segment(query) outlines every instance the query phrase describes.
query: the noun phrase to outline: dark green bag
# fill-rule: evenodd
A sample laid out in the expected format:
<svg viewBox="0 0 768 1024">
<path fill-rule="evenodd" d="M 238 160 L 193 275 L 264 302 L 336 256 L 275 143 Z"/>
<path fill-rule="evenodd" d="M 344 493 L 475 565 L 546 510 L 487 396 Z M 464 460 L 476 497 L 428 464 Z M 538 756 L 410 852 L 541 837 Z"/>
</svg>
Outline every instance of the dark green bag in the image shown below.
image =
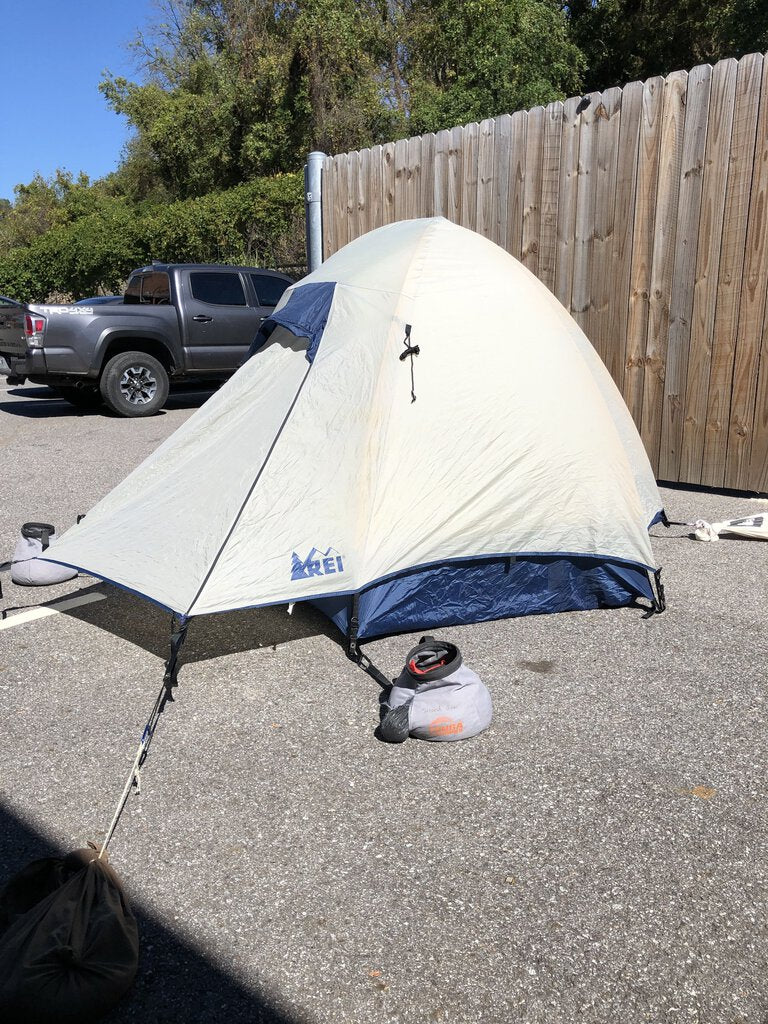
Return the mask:
<svg viewBox="0 0 768 1024">
<path fill-rule="evenodd" d="M 128 990 L 137 972 L 139 946 L 137 925 L 117 877 L 104 858 L 99 860 L 95 846 L 60 857 L 34 861 L 9 881 L 0 894 L 0 1020 L 8 1024 L 89 1024 L 106 1014 Z"/>
</svg>

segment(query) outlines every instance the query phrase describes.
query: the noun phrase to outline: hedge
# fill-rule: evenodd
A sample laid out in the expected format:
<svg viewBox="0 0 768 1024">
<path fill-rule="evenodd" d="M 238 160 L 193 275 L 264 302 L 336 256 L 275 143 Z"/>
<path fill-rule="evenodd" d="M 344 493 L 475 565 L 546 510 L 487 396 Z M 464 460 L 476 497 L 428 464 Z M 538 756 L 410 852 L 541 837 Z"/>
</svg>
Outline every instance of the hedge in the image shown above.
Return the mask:
<svg viewBox="0 0 768 1024">
<path fill-rule="evenodd" d="M 236 188 L 162 206 L 136 207 L 123 198 L 106 198 L 98 210 L 69 224 L 52 229 L 28 247 L 13 249 L 0 258 L 0 294 L 21 301 L 64 301 L 93 294 L 120 291 L 131 270 L 154 260 L 169 262 L 211 262 L 272 267 L 301 265 L 305 261 L 302 174 L 294 173 L 253 180 Z"/>
</svg>

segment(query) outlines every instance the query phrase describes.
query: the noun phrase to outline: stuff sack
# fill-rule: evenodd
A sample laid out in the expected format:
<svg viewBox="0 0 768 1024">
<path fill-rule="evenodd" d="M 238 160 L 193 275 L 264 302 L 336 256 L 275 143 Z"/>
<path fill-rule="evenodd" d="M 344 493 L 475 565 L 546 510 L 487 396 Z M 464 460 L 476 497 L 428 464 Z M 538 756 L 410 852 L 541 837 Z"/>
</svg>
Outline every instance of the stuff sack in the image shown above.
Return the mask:
<svg viewBox="0 0 768 1024">
<path fill-rule="evenodd" d="M 768 540 L 768 511 L 754 515 L 711 524 L 703 520 L 697 520 L 694 524 L 694 535 L 698 540 L 707 541 L 717 541 L 722 533 L 737 535 L 754 539 Z"/>
<path fill-rule="evenodd" d="M 380 731 L 382 738 L 390 742 L 400 742 L 410 736 L 431 741 L 453 741 L 467 739 L 487 729 L 492 719 L 492 704 L 490 692 L 474 671 L 463 665 L 461 655 L 456 645 L 425 636 L 419 644 L 409 652 L 404 669 L 390 690 L 384 702 Z"/>
<path fill-rule="evenodd" d="M 0 1019 L 6 1024 L 89 1024 L 106 1014 L 128 990 L 137 972 L 139 946 L 137 925 L 116 875 L 103 857 L 100 861 L 95 847 L 73 851 L 68 856 L 35 861 L 10 880 L 0 894 Z"/>
<path fill-rule="evenodd" d="M 21 529 L 21 535 L 14 550 L 11 571 L 11 579 L 16 584 L 26 586 L 45 586 L 61 583 L 77 576 L 77 571 L 68 567 L 38 559 L 56 536 L 55 527 L 51 524 L 31 522 L 23 525 Z"/>
</svg>

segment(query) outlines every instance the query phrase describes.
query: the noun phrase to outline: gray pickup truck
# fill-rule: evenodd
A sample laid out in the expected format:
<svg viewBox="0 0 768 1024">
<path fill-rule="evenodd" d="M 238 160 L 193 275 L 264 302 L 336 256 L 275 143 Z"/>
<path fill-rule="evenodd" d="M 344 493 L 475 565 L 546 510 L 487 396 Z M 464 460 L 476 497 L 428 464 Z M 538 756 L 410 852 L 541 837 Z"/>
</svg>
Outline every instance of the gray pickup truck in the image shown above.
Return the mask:
<svg viewBox="0 0 768 1024">
<path fill-rule="evenodd" d="M 263 320 L 267 318 L 293 279 L 277 272 L 250 267 L 154 263 L 131 273 L 122 302 L 116 304 L 26 305 L 23 317 L 9 307 L 7 330 L 0 325 L 0 373 L 5 373 L 11 383 L 31 382 L 49 385 L 74 405 L 95 407 L 103 402 L 117 414 L 130 417 L 151 415 L 161 409 L 167 399 L 170 381 L 227 378 L 240 366 Z"/>
</svg>

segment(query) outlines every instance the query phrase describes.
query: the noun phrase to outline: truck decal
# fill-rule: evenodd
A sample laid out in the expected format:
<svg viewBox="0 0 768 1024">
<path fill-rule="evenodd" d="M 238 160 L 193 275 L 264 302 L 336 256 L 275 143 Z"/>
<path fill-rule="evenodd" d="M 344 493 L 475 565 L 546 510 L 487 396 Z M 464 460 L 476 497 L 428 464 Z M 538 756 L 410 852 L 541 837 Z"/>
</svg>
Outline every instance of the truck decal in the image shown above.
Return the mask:
<svg viewBox="0 0 768 1024">
<path fill-rule="evenodd" d="M 94 312 L 92 307 L 88 306 L 57 306 L 41 306 L 40 308 L 45 315 L 59 314 L 82 315 L 90 315 Z"/>
</svg>

